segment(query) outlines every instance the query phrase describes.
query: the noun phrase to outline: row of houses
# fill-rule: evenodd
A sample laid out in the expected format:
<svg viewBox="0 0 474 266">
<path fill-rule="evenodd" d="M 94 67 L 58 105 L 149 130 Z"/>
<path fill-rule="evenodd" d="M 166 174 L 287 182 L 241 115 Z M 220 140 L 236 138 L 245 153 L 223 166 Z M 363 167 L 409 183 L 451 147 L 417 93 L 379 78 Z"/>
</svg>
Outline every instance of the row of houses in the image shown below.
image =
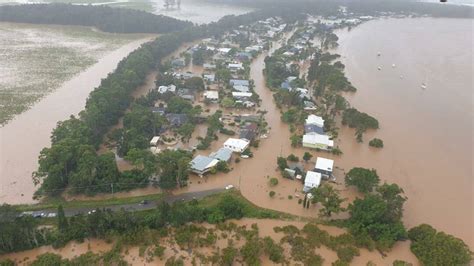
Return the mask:
<svg viewBox="0 0 474 266">
<path fill-rule="evenodd" d="M 242 153 L 248 148 L 250 144 L 250 140 L 243 139 L 229 138 L 224 142 L 223 147 L 207 156 L 203 155 L 196 155 L 190 163 L 190 170 L 200 176 L 202 176 L 208 172 L 220 162 L 218 161 L 230 162 L 233 153 Z"/>
</svg>

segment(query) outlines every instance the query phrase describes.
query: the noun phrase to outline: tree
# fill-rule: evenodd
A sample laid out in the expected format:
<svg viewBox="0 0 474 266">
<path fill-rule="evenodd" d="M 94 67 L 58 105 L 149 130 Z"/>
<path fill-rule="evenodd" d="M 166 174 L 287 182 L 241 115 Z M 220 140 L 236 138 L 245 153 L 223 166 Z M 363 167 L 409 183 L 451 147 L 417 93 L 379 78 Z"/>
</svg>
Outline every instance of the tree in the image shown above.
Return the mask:
<svg viewBox="0 0 474 266">
<path fill-rule="evenodd" d="M 249 240 L 244 244 L 240 250 L 240 253 L 243 259 L 247 265 L 260 265 L 260 261 L 261 247 L 259 241 Z"/>
<path fill-rule="evenodd" d="M 368 237 L 376 242 L 377 248 L 383 251 L 391 248 L 395 242 L 406 238 L 406 231 L 400 219 L 394 219 L 388 204 L 380 194 L 368 194 L 362 199 L 357 199 L 348 206 L 350 217 L 348 221 L 350 231 L 359 239 L 365 239 Z"/>
<path fill-rule="evenodd" d="M 356 186 L 358 190 L 363 193 L 367 193 L 372 192 L 375 187 L 379 184 L 380 180 L 377 174 L 375 169 L 367 169 L 359 167 L 355 167 L 350 170 L 346 175 L 345 182 L 347 186 Z"/>
<path fill-rule="evenodd" d="M 387 205 L 387 212 L 385 216 L 386 220 L 400 220 L 403 215 L 403 205 L 407 199 L 403 194 L 404 193 L 403 189 L 396 184 L 390 184 L 384 183 L 383 185 L 379 186 L 376 190 L 380 195 Z"/>
<path fill-rule="evenodd" d="M 198 91 L 202 91 L 205 89 L 205 85 L 203 79 L 200 77 L 191 77 L 193 78 L 186 79 L 184 83 L 184 86 L 189 89 Z"/>
<path fill-rule="evenodd" d="M 275 263 L 281 263 L 284 261 L 284 257 L 283 252 L 284 252 L 283 248 L 275 243 L 272 238 L 268 237 L 263 238 L 263 248 L 264 252 L 268 255 L 270 260 Z"/>
<path fill-rule="evenodd" d="M 275 191 L 271 191 L 270 190 L 269 195 L 272 199 L 275 195 L 276 194 Z"/>
<path fill-rule="evenodd" d="M 51 253 L 46 253 L 39 255 L 34 262 L 29 265 L 33 266 L 58 266 L 62 265 L 62 257 L 59 255 Z"/>
<path fill-rule="evenodd" d="M 383 145 L 383 140 L 376 138 L 375 138 L 370 141 L 369 142 L 369 146 L 377 148 L 383 148 L 384 144 Z"/>
<path fill-rule="evenodd" d="M 470 251 L 468 246 L 460 239 L 443 232 L 438 232 L 432 227 L 426 224 L 422 224 L 409 230 L 408 236 L 411 241 L 410 249 L 420 261 L 424 265 L 442 266 L 443 265 L 469 265 L 473 257 L 473 253 Z"/>
<path fill-rule="evenodd" d="M 291 144 L 292 147 L 296 147 L 302 143 L 302 137 L 298 135 L 294 134 L 290 136 Z"/>
<path fill-rule="evenodd" d="M 298 162 L 299 160 L 299 158 L 293 154 L 290 154 L 287 158 L 288 161 L 294 162 Z"/>
<path fill-rule="evenodd" d="M 277 157 L 277 164 L 279 168 L 279 169 L 283 171 L 286 168 L 288 168 L 288 166 L 286 158 L 282 157 Z"/>
<path fill-rule="evenodd" d="M 273 186 L 271 187 L 278 185 L 279 182 L 277 178 L 273 177 L 271 178 L 270 178 L 269 182 L 270 186 Z"/>
<path fill-rule="evenodd" d="M 196 65 L 200 66 L 204 64 L 205 58 L 205 51 L 203 49 L 199 49 L 195 51 L 194 50 L 192 57 L 193 64 Z"/>
<path fill-rule="evenodd" d="M 311 153 L 307 152 L 305 152 L 303 156 L 303 159 L 306 163 L 313 157 Z"/>
<path fill-rule="evenodd" d="M 228 246 L 222 250 L 222 256 L 220 261 L 220 265 L 227 266 L 232 266 L 235 258 L 237 255 L 238 250 L 231 246 Z"/>
<path fill-rule="evenodd" d="M 340 206 L 344 199 L 340 198 L 339 194 L 331 185 L 327 184 L 323 184 L 323 185 L 317 188 L 312 188 L 311 192 L 313 196 L 312 203 L 320 203 L 324 207 L 320 209 L 320 215 L 323 216 L 330 217 L 334 213 L 338 213 L 344 209 Z"/>
<path fill-rule="evenodd" d="M 62 205 L 60 204 L 58 207 L 57 214 L 58 224 L 58 228 L 60 232 L 64 232 L 68 227 L 68 222 L 66 217 L 65 216 L 64 210 Z"/>
</svg>

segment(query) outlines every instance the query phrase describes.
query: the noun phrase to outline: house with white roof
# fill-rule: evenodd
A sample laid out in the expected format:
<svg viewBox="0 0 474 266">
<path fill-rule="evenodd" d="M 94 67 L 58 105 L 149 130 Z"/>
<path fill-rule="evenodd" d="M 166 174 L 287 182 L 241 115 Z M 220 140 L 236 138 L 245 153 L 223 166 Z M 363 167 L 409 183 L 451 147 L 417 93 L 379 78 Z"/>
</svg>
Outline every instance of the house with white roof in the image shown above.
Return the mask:
<svg viewBox="0 0 474 266">
<path fill-rule="evenodd" d="M 317 157 L 317 158 L 314 171 L 320 173 L 323 178 L 330 178 L 332 177 L 334 162 L 333 160 L 320 157 Z"/>
<path fill-rule="evenodd" d="M 234 91 L 245 92 L 249 92 L 250 90 L 248 86 L 240 85 L 234 85 L 233 88 Z"/>
<path fill-rule="evenodd" d="M 308 171 L 305 178 L 304 183 L 303 191 L 306 192 L 310 191 L 312 188 L 316 188 L 320 186 L 322 176 L 321 173 L 312 171 Z"/>
<path fill-rule="evenodd" d="M 176 86 L 172 84 L 168 86 L 159 86 L 158 88 L 158 92 L 161 94 L 168 92 L 172 92 L 172 93 L 176 92 Z"/>
<path fill-rule="evenodd" d="M 219 47 L 218 52 L 225 55 L 229 53 L 232 49 L 233 48 L 227 48 L 223 47 L 225 48 L 220 48 Z"/>
<path fill-rule="evenodd" d="M 242 63 L 229 63 L 231 64 L 227 64 L 229 65 L 227 66 L 229 70 L 235 72 L 241 70 L 245 69 L 244 68 Z"/>
<path fill-rule="evenodd" d="M 233 79 L 232 78 L 229 82 L 229 83 L 231 86 L 242 85 L 240 86 L 245 86 L 249 87 L 250 83 L 249 80 Z"/>
<path fill-rule="evenodd" d="M 204 94 L 203 93 L 205 99 L 210 101 L 213 102 L 217 102 L 219 99 L 219 95 L 218 91 L 213 91 L 207 90 L 209 91 L 205 91 Z"/>
<path fill-rule="evenodd" d="M 201 155 L 197 155 L 190 163 L 190 170 L 195 173 L 202 176 L 203 175 L 209 171 L 220 161 L 214 158 Z"/>
<path fill-rule="evenodd" d="M 325 135 L 315 134 L 304 134 L 303 137 L 302 143 L 303 147 L 318 149 L 328 150 L 332 149 L 334 145 L 334 141 L 330 140 L 329 136 Z"/>
<path fill-rule="evenodd" d="M 155 146 L 155 148 L 158 144 L 160 139 L 160 136 L 154 136 L 151 140 L 150 142 L 150 146 Z"/>
<path fill-rule="evenodd" d="M 242 139 L 229 138 L 224 142 L 223 146 L 233 151 L 234 152 L 241 153 L 246 149 L 247 149 L 250 143 L 250 141 Z"/>
<path fill-rule="evenodd" d="M 252 94 L 251 92 L 232 92 L 232 96 L 237 99 L 244 99 L 249 98 L 253 95 Z"/>
<path fill-rule="evenodd" d="M 322 117 L 311 114 L 311 115 L 308 116 L 305 122 L 306 126 L 307 125 L 313 124 L 316 125 L 320 127 L 324 127 L 324 119 Z"/>
</svg>

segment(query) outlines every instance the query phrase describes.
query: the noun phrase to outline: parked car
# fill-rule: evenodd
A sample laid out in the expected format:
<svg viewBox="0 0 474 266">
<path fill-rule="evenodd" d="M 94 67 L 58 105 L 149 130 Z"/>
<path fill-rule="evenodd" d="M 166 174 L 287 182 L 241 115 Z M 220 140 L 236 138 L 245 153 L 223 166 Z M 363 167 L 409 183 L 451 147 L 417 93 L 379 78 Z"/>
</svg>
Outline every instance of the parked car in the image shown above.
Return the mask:
<svg viewBox="0 0 474 266">
<path fill-rule="evenodd" d="M 94 214 L 92 213 L 96 213 L 97 210 L 95 209 L 90 211 L 89 210 L 88 215 Z"/>
<path fill-rule="evenodd" d="M 232 185 L 228 185 L 224 188 L 227 190 L 233 189 L 235 187 Z"/>
<path fill-rule="evenodd" d="M 55 213 L 48 213 L 47 216 L 49 218 L 53 218 L 57 216 L 57 214 Z"/>
<path fill-rule="evenodd" d="M 248 155 L 241 155 L 240 157 L 244 159 L 247 159 L 251 157 Z"/>
<path fill-rule="evenodd" d="M 140 203 L 140 205 L 146 205 L 150 202 L 147 200 L 142 200 Z"/>
</svg>

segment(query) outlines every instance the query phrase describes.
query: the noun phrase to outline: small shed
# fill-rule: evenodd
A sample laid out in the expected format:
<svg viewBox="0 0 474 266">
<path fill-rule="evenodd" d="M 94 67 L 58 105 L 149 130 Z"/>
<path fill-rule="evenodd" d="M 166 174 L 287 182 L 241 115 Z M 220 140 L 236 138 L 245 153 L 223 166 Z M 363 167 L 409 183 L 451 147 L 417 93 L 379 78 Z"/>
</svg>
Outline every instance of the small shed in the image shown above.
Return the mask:
<svg viewBox="0 0 474 266">
<path fill-rule="evenodd" d="M 150 146 L 152 146 L 156 147 L 158 144 L 160 140 L 160 136 L 155 136 L 151 139 L 150 144 Z"/>
</svg>

